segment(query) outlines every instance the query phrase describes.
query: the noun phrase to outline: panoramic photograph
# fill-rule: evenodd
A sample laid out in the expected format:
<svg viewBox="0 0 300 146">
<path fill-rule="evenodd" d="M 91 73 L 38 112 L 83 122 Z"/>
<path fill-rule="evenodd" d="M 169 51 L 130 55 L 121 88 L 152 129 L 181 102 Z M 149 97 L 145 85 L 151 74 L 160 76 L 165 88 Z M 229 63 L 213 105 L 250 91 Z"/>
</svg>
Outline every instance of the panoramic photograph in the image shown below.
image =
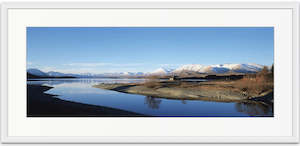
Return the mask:
<svg viewBox="0 0 300 146">
<path fill-rule="evenodd" d="M 27 117 L 230 117 L 274 117 L 274 27 L 269 27 L 26 27 L 27 55 Z"/>
</svg>

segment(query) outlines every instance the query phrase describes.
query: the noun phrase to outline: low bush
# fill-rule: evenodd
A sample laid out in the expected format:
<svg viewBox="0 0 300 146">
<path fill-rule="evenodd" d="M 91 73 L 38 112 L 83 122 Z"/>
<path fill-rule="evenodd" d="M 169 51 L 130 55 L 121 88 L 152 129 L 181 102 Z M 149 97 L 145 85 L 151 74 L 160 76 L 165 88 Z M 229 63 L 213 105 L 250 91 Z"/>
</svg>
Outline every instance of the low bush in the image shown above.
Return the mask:
<svg viewBox="0 0 300 146">
<path fill-rule="evenodd" d="M 246 75 L 241 79 L 235 82 L 234 86 L 244 92 L 245 94 L 250 95 L 259 95 L 264 92 L 271 90 L 273 90 L 273 73 L 270 71 L 265 67 L 261 70 L 261 71 L 256 74 L 252 74 Z"/>
</svg>

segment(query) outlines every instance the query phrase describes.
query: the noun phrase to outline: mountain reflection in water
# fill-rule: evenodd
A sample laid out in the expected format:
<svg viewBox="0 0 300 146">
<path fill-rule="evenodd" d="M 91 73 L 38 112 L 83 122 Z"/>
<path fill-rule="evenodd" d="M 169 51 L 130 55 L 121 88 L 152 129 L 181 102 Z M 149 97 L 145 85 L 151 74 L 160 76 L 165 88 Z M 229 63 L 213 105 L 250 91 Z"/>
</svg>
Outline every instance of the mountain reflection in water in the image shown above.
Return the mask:
<svg viewBox="0 0 300 146">
<path fill-rule="evenodd" d="M 235 103 L 235 107 L 237 111 L 245 113 L 250 116 L 258 116 L 269 115 L 273 113 L 273 104 L 269 103 L 254 101 L 244 101 L 242 102 L 233 102 Z M 146 96 L 145 99 L 145 104 L 147 104 L 149 108 L 154 109 L 159 109 L 162 102 L 162 99 L 158 97 Z M 182 103 L 185 104 L 188 102 L 185 100 L 181 100 Z M 171 99 L 174 100 L 178 100 L 176 99 Z M 207 102 L 211 102 L 213 101 L 209 101 Z M 219 100 L 218 102 L 220 102 Z"/>
<path fill-rule="evenodd" d="M 153 116 L 176 116 L 183 117 L 187 116 L 198 117 L 243 117 L 256 116 L 273 117 L 273 103 L 266 103 L 258 101 L 244 102 L 236 102 L 220 101 L 220 99 L 208 100 L 194 100 L 184 99 L 180 100 L 161 98 L 154 97 L 135 94 L 130 94 L 96 88 L 92 86 L 103 83 L 132 83 L 145 81 L 142 79 L 117 79 L 99 78 L 97 79 L 94 78 L 90 79 L 44 79 L 28 81 L 27 84 L 39 84 L 54 87 L 44 93 L 59 95 L 55 97 L 65 100 L 87 104 L 103 106 L 120 109 Z"/>
</svg>

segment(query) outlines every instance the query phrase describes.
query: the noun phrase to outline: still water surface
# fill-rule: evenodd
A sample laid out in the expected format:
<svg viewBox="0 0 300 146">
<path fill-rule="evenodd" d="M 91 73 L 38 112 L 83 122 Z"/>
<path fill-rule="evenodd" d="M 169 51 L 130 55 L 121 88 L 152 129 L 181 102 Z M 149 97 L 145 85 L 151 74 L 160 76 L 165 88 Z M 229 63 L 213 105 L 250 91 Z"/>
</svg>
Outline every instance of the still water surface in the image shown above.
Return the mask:
<svg viewBox="0 0 300 146">
<path fill-rule="evenodd" d="M 97 105 L 115 108 L 153 116 L 180 116 L 213 117 L 237 117 L 260 116 L 273 116 L 273 108 L 259 103 L 248 103 L 226 102 L 203 101 L 199 100 L 178 100 L 158 98 L 148 97 L 141 95 L 129 94 L 96 88 L 91 86 L 101 83 L 130 83 L 143 81 L 143 79 L 122 79 L 94 78 L 92 79 L 41 79 L 34 81 L 28 81 L 27 84 L 38 84 L 55 87 L 45 92 L 50 94 L 59 95 L 56 97 L 65 100 L 94 105 Z"/>
</svg>

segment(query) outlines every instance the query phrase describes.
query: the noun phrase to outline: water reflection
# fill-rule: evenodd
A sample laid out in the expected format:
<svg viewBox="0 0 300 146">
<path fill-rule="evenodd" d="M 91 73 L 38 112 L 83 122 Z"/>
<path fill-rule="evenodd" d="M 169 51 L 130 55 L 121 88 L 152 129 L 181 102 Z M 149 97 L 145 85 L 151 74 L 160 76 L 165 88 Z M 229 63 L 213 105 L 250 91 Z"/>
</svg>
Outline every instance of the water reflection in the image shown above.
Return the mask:
<svg viewBox="0 0 300 146">
<path fill-rule="evenodd" d="M 240 102 L 235 104 L 235 107 L 237 111 L 245 113 L 249 115 L 250 116 L 265 116 L 267 115 L 272 116 L 273 114 L 273 104 L 261 102 Z"/>
<path fill-rule="evenodd" d="M 267 104 L 259 101 L 245 102 L 235 102 L 223 101 L 220 99 L 212 99 L 212 98 L 200 100 L 191 100 L 187 99 L 181 100 L 168 99 L 134 94 L 128 94 L 104 89 L 94 88 L 93 85 L 101 83 L 127 83 L 140 82 L 145 81 L 142 79 L 100 79 L 45 79 L 30 81 L 26 84 L 40 84 L 55 87 L 45 92 L 50 94 L 59 95 L 58 98 L 65 100 L 88 104 L 97 105 L 120 109 L 148 115 L 159 116 L 200 116 L 225 117 L 260 116 L 273 116 L 273 104 Z"/>
<path fill-rule="evenodd" d="M 160 98 L 158 98 L 150 96 L 146 96 L 145 99 L 145 104 L 147 104 L 149 108 L 154 109 L 159 109 L 159 106 L 162 101 Z"/>
<path fill-rule="evenodd" d="M 271 103 L 260 102 L 254 101 L 245 101 L 241 102 L 233 102 L 235 106 L 235 109 L 239 112 L 244 113 L 250 116 L 273 116 L 273 104 Z M 163 98 L 148 96 L 146 96 L 145 99 L 145 104 L 147 104 L 149 109 L 159 109 Z M 182 104 L 187 104 L 187 101 L 185 100 L 180 100 Z M 205 101 L 208 102 L 214 102 L 212 101 Z M 177 99 L 172 99 L 175 100 Z M 219 100 L 218 102 L 220 102 Z"/>
</svg>

